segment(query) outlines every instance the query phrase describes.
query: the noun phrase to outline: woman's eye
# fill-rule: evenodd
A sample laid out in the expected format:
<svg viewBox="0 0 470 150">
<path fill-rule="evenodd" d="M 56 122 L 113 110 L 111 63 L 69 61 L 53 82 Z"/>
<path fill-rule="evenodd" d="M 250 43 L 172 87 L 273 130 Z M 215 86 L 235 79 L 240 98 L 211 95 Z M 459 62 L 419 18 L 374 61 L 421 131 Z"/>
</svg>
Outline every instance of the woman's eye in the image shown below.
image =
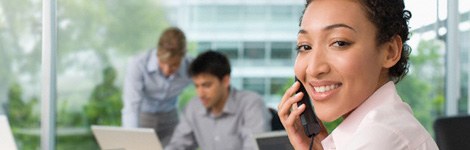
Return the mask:
<svg viewBox="0 0 470 150">
<path fill-rule="evenodd" d="M 296 47 L 298 48 L 295 50 L 300 51 L 311 50 L 312 48 L 310 46 L 306 45 L 301 45 Z"/>
<path fill-rule="evenodd" d="M 342 47 L 350 45 L 350 43 L 343 41 L 337 41 L 333 43 L 333 45 L 338 47 Z"/>
</svg>

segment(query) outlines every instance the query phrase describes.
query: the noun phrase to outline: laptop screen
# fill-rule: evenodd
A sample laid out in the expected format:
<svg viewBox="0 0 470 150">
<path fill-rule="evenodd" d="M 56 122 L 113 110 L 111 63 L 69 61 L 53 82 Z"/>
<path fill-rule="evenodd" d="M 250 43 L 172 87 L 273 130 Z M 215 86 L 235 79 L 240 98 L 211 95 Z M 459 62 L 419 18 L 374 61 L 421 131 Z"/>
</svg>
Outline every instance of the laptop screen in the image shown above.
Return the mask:
<svg viewBox="0 0 470 150">
<path fill-rule="evenodd" d="M 154 129 L 150 128 L 128 128 L 109 126 L 103 126 L 93 125 L 91 128 L 94 135 L 101 149 L 102 150 L 162 150 L 162 147 Z"/>
<path fill-rule="evenodd" d="M 262 150 L 274 150 L 272 149 L 281 150 L 294 150 L 294 149 L 290 143 L 286 132 L 284 131 L 272 131 L 274 132 L 269 132 L 254 134 L 253 136 L 255 140 L 255 149 Z"/>
</svg>

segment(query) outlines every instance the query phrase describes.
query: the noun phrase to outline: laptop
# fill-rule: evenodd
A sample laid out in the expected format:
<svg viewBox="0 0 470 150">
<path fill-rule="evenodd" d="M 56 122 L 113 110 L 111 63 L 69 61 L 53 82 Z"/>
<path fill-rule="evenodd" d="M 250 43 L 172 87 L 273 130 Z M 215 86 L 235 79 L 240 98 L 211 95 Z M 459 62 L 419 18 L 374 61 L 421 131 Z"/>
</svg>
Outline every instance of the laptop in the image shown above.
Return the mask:
<svg viewBox="0 0 470 150">
<path fill-rule="evenodd" d="M 153 128 L 127 128 L 112 126 L 108 126 L 92 125 L 91 129 L 96 140 L 101 149 L 102 150 L 161 150 L 163 149 L 159 140 L 156 133 Z"/>
<path fill-rule="evenodd" d="M 0 115 L 0 148 L 3 150 L 17 150 L 17 148 L 13 137 L 9 123 L 7 117 L 3 115 Z"/>
<path fill-rule="evenodd" d="M 274 150 L 272 149 L 279 150 L 294 150 L 293 146 L 291 145 L 286 131 L 282 130 L 283 131 L 276 131 L 268 132 L 253 134 L 253 137 L 255 141 L 255 150 Z"/>
</svg>

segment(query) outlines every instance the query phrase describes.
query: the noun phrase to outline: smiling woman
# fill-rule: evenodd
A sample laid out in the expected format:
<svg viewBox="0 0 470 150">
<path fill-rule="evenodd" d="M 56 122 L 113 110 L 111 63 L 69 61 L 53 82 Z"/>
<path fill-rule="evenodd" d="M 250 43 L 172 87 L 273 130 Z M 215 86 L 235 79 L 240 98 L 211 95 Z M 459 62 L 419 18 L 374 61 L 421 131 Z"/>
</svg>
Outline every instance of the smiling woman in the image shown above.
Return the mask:
<svg viewBox="0 0 470 150">
<path fill-rule="evenodd" d="M 297 149 L 307 149 L 311 139 L 304 135 L 298 117 L 305 109 L 304 105 L 296 106 L 302 94 L 309 94 L 320 121 L 331 122 L 341 117 L 345 120 L 329 135 L 324 127 L 321 133 L 313 139 L 314 149 L 437 149 L 435 142 L 420 123 L 414 117 L 408 104 L 403 103 L 395 88 L 394 82 L 398 83 L 408 71 L 408 56 L 411 50 L 405 43 L 408 39 L 408 27 L 407 22 L 412 13 L 404 9 L 403 0 L 386 1 L 374 0 L 343 0 L 339 1 L 308 0 L 301 22 L 300 30 L 298 36 L 298 53 L 294 68 L 296 75 L 307 89 L 307 93 L 300 93 L 291 97 L 299 87 L 299 83 L 295 83 L 292 87 L 287 90 L 279 106 L 279 116 L 288 133 L 292 145 Z"/>
</svg>

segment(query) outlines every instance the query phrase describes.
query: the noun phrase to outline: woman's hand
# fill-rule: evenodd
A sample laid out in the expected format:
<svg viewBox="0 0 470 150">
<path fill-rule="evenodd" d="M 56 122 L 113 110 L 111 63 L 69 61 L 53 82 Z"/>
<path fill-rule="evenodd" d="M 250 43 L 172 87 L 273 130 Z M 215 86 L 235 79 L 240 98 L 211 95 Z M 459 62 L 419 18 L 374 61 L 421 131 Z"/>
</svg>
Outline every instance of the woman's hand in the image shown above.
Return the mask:
<svg viewBox="0 0 470 150">
<path fill-rule="evenodd" d="M 299 89 L 300 83 L 296 82 L 287 90 L 278 106 L 278 114 L 280 118 L 281 122 L 285 128 L 289 138 L 290 142 L 296 150 L 307 150 L 310 145 L 311 139 L 305 135 L 303 127 L 300 119 L 300 115 L 305 109 L 305 103 L 297 107 L 297 102 L 301 100 L 303 95 L 307 93 L 294 93 Z M 313 149 L 318 150 L 322 149 L 321 141 L 328 135 L 327 131 L 323 124 L 320 121 L 322 128 L 321 132 L 314 138 Z"/>
</svg>

